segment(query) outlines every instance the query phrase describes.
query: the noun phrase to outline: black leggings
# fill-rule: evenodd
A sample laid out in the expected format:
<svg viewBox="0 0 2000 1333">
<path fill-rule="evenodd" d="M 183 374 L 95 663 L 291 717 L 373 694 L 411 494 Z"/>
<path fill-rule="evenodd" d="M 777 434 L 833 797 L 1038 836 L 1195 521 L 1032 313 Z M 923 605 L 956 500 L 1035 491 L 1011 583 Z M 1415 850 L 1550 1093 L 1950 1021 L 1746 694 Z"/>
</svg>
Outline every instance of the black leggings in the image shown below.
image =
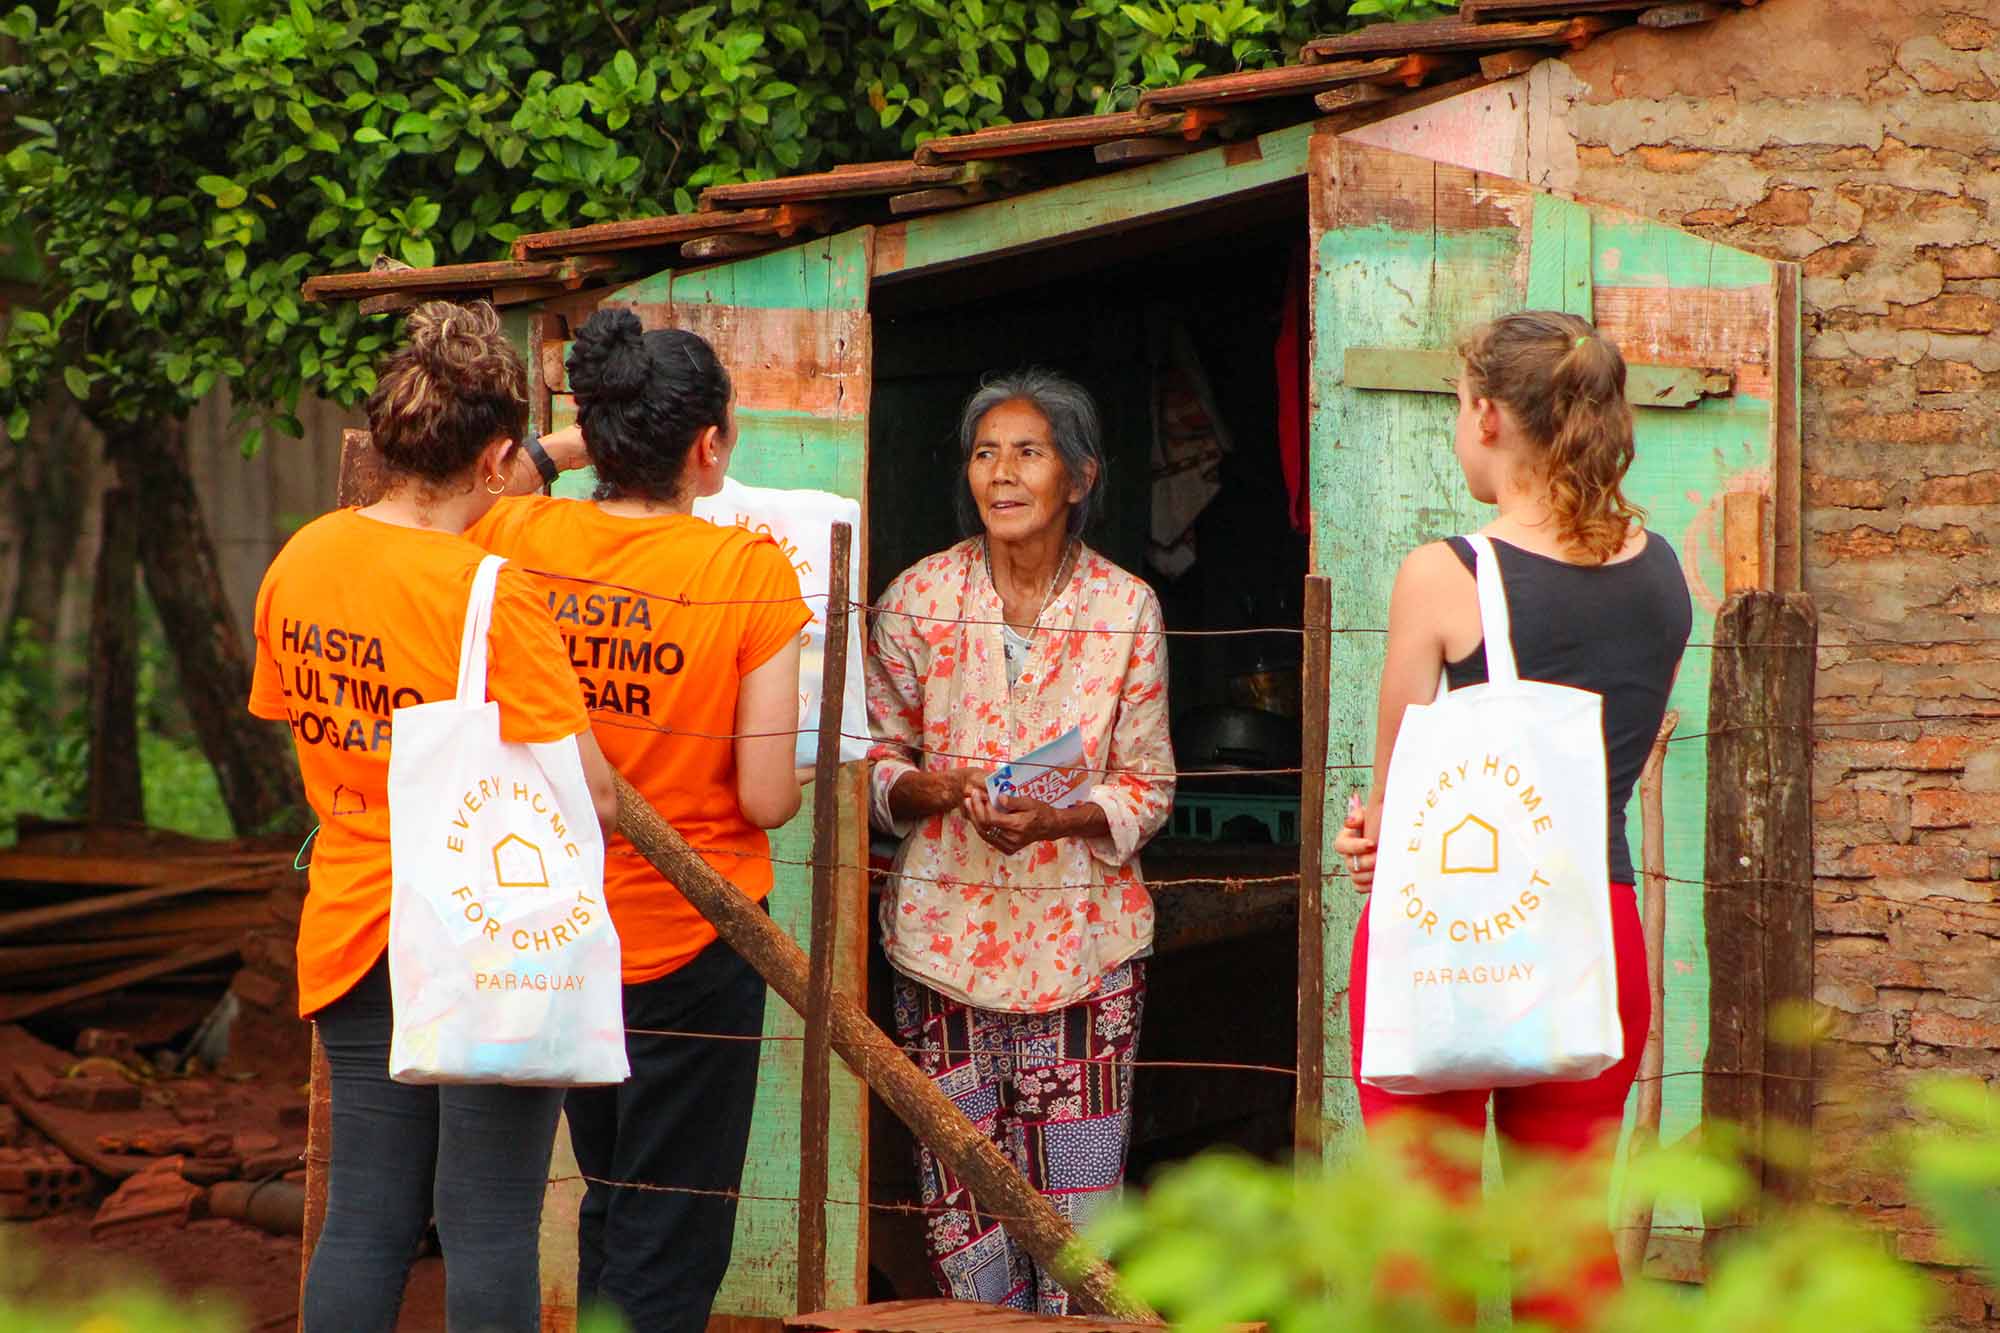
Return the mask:
<svg viewBox="0 0 2000 1333">
<path fill-rule="evenodd" d="M 303 1333 L 393 1333 L 410 1264 L 428 1221 L 435 1217 L 446 1260 L 449 1333 L 536 1333 L 540 1326 L 539 1225 L 550 1155 L 565 1090 L 491 1085 L 419 1086 L 394 1083 L 387 1073 L 393 1014 L 387 965 L 383 960 L 349 992 L 313 1015 L 331 1072 L 332 1136 L 327 1212 L 308 1272 L 303 1303 Z"/>
</svg>

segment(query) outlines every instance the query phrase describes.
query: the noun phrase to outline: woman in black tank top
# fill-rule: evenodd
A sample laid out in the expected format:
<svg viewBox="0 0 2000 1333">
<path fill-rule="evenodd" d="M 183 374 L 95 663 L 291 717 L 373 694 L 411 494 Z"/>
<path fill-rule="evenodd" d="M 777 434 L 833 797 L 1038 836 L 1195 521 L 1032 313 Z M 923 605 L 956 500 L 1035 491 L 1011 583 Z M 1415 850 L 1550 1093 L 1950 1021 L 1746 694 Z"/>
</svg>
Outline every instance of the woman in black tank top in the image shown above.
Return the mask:
<svg viewBox="0 0 2000 1333">
<path fill-rule="evenodd" d="M 1414 1095 L 1395 1094 L 1359 1081 L 1367 981 L 1367 908 L 1355 938 L 1349 994 L 1353 1065 L 1365 1124 L 1405 1116 L 1481 1134 L 1489 1106 L 1505 1146 L 1567 1156 L 1606 1152 L 1615 1139 L 1651 1021 L 1646 959 L 1624 826 L 1625 807 L 1661 723 L 1692 622 L 1691 602 L 1677 556 L 1619 489 L 1635 454 L 1623 359 L 1585 320 L 1555 312 L 1524 312 L 1499 319 L 1466 338 L 1454 448 L 1473 498 L 1498 506 L 1498 517 L 1485 528 L 1503 578 L 1519 677 L 1579 688 L 1601 695 L 1605 743 L 1611 912 L 1625 1058 L 1592 1080 Z M 1406 707 L 1431 701 L 1442 672 L 1452 690 L 1486 681 L 1487 666 L 1469 542 L 1454 538 L 1412 551 L 1394 581 L 1379 704 L 1373 791 L 1365 807 L 1358 801 L 1335 844 L 1360 892 L 1370 890 L 1386 769 Z M 1520 1293 L 1514 1310 L 1560 1328 L 1584 1327 L 1621 1279 L 1608 1233 L 1556 1289 Z M 1478 1187 L 1476 1166 L 1467 1182 L 1443 1153 L 1425 1157 L 1452 1190 Z"/>
</svg>

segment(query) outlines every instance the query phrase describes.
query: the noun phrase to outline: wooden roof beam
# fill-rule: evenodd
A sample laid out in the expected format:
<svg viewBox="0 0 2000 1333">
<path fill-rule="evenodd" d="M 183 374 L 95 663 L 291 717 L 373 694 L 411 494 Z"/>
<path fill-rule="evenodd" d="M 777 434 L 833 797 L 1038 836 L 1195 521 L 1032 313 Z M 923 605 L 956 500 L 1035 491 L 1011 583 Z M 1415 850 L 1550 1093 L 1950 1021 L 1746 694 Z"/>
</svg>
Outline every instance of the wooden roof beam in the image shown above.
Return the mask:
<svg viewBox="0 0 2000 1333">
<path fill-rule="evenodd" d="M 777 207 L 703 211 L 601 223 L 579 228 L 522 236 L 513 244 L 517 260 L 668 247 L 706 236 L 735 233 L 761 233 L 788 237 L 805 230 L 830 229 L 837 215 L 830 210 L 807 204 L 791 204 Z"/>
<path fill-rule="evenodd" d="M 772 206 L 828 199 L 891 195 L 922 189 L 965 185 L 977 175 L 971 165 L 939 166 L 907 161 L 847 165 L 827 172 L 710 187 L 702 192 L 698 203 L 703 210 L 721 210 Z"/>
<path fill-rule="evenodd" d="M 915 161 L 926 165 L 1008 157 L 1069 149 L 1093 148 L 1098 144 L 1139 137 L 1177 137 L 1192 141 L 1199 140 L 1226 121 L 1226 112 L 1200 107 L 1169 113 L 1127 112 L 1101 116 L 1079 117 L 998 126 L 964 135 L 932 140 L 918 147 Z"/>
<path fill-rule="evenodd" d="M 1502 22 L 1474 23 L 1458 17 L 1410 23 L 1378 23 L 1355 33 L 1315 39 L 1304 46 L 1301 57 L 1310 64 L 1400 53 L 1448 52 L 1466 54 L 1528 46 L 1579 47 L 1598 34 L 1625 21 L 1614 17 L 1598 15 L 1531 22 Z"/>
<path fill-rule="evenodd" d="M 1391 76 L 1402 57 L 1391 56 L 1382 58 L 1311 65 L 1296 65 L 1199 79 L 1174 87 L 1149 91 L 1141 97 L 1139 109 L 1142 113 L 1166 112 L 1198 106 L 1218 106 L 1280 97 L 1310 95 L 1344 83 Z"/>
</svg>

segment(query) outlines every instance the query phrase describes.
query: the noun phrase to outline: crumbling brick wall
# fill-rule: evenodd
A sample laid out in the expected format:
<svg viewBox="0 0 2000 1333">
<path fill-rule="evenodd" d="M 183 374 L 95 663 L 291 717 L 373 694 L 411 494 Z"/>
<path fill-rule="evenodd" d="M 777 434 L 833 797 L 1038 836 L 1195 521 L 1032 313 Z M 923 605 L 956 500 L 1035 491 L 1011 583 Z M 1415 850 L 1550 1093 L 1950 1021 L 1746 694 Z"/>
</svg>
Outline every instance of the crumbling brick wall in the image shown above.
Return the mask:
<svg viewBox="0 0 2000 1333">
<path fill-rule="evenodd" d="M 1814 1186 L 1819 1197 L 1891 1230 L 1903 1256 L 1932 1266 L 1947 1292 L 1946 1328 L 2000 1327 L 2000 1298 L 1942 1261 L 1935 1236 L 1879 1153 L 1898 1089 L 1921 1070 L 2000 1071 L 2000 662 L 2000 446 L 2000 336 L 2000 4 L 1992 0 L 1770 0 L 1697 29 L 1619 32 L 1568 58 L 1578 85 L 1566 117 L 1577 155 L 1574 191 L 1803 267 L 1806 582 L 1823 620 L 1816 715 L 1826 725 L 1885 718 L 1883 726 L 1822 726 L 1815 747 L 1816 998 L 1833 1014 L 1831 1041 L 1817 1062 Z"/>
</svg>

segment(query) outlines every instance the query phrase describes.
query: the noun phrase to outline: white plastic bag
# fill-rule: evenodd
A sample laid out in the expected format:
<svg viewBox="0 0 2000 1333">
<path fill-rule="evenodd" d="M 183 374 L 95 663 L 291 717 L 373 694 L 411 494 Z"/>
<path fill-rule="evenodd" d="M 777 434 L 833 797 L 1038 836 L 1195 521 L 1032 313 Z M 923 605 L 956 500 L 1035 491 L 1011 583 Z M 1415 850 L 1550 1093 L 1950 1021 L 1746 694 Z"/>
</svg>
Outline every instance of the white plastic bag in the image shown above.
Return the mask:
<svg viewBox="0 0 2000 1333">
<path fill-rule="evenodd" d="M 394 1015 L 389 1074 L 405 1083 L 613 1084 L 626 1078 L 619 941 L 603 901 L 603 841 L 574 737 L 536 745 L 501 740 L 499 705 L 485 700 L 488 634 L 500 556 L 485 557 L 468 600 L 456 698 L 395 709 L 388 785 L 393 879 L 388 950 Z"/>
<path fill-rule="evenodd" d="M 821 490 L 758 488 L 726 478 L 719 494 L 695 500 L 694 514 L 718 525 L 735 525 L 774 538 L 792 563 L 813 619 L 806 628 L 800 666 L 798 735 L 795 750 L 796 765 L 811 766 L 816 760 L 825 638 L 831 529 L 836 522 L 848 522 L 855 536 L 850 548 L 849 597 L 857 603 L 865 595 L 860 583 L 861 514 L 859 502 Z M 846 674 L 841 710 L 840 761 L 864 760 L 869 748 L 860 614 L 850 614 Z"/>
<path fill-rule="evenodd" d="M 1624 1056 L 1609 900 L 1606 773 L 1600 696 L 1587 690 L 1519 679 L 1500 569 L 1488 538 L 1472 536 L 1489 683 L 1439 694 L 1435 703 L 1407 708 L 1394 747 L 1385 792 L 1369 926 L 1361 1079 L 1393 1093 L 1422 1093 L 1588 1079 Z"/>
</svg>

